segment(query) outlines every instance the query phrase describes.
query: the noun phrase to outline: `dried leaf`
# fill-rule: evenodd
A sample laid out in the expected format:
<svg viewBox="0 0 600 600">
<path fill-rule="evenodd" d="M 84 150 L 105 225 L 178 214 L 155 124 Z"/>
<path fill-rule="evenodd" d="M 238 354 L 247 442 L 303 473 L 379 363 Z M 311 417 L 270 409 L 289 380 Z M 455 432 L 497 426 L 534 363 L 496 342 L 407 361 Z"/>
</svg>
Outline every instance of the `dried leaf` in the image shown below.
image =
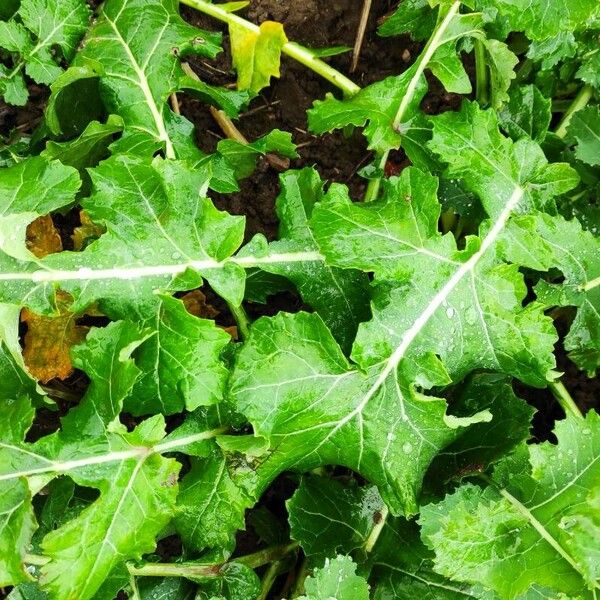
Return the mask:
<svg viewBox="0 0 600 600">
<path fill-rule="evenodd" d="M 38 315 L 28 309 L 22 309 L 21 320 L 27 324 L 28 329 L 24 339 L 23 355 L 24 361 L 32 376 L 41 382 L 46 383 L 54 378 L 65 379 L 71 375 L 73 370 L 70 354 L 71 348 L 82 341 L 85 337 L 89 328 L 78 324 L 76 320 L 80 317 L 67 310 L 72 298 L 64 292 L 58 292 L 57 297 L 58 316 L 52 317 Z"/>
<path fill-rule="evenodd" d="M 184 295 L 181 299 L 187 311 L 195 317 L 212 319 L 218 315 L 220 312 L 207 302 L 206 297 L 202 291 L 198 289 L 196 289 Z"/>
<path fill-rule="evenodd" d="M 106 230 L 105 228 L 92 222 L 85 210 L 80 210 L 80 219 L 81 225 L 74 229 L 72 236 L 73 244 L 75 251 L 81 251 L 86 247 L 88 243 L 100 237 Z"/>
<path fill-rule="evenodd" d="M 48 255 L 62 251 L 62 242 L 50 215 L 46 215 L 38 218 L 28 225 L 27 230 L 27 247 L 37 258 L 42 258 Z"/>
</svg>

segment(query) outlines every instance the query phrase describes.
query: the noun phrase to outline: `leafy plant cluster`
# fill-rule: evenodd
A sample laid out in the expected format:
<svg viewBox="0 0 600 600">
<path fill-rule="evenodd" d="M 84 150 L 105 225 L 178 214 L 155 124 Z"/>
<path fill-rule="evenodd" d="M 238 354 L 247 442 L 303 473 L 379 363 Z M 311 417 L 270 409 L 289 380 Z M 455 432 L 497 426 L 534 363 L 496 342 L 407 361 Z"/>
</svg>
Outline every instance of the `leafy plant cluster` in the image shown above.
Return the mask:
<svg viewBox="0 0 600 600">
<path fill-rule="evenodd" d="M 180 17 L 177 0 L 107 0 L 92 13 L 84 0 L 12 0 L 0 6 L 0 93 L 8 104 L 25 105 L 28 81 L 51 86 L 43 121 L 31 137 L 12 136 L 0 150 L 0 586 L 12 586 L 11 600 L 150 598 L 247 600 L 277 596 L 310 600 L 417 599 L 594 599 L 600 592 L 600 419 L 593 409 L 584 417 L 561 381 L 555 350 L 560 343 L 576 367 L 592 378 L 600 366 L 600 109 L 600 8 L 595 0 L 403 0 L 378 31 L 382 36 L 410 35 L 424 47 L 408 70 L 361 89 L 320 59 L 344 49 L 309 50 L 289 41 L 279 23 L 250 24 L 236 13 L 246 2 L 218 4 L 197 0 L 183 2 L 228 24 L 238 88 L 214 87 L 200 80 L 186 63 L 193 55 L 212 60 L 221 49 L 221 35 L 192 27 Z M 210 156 L 197 148 L 193 124 L 176 110 L 173 94 L 190 94 L 213 106 L 229 124 L 279 71 L 282 53 L 310 67 L 342 91 L 315 101 L 307 116 L 313 134 L 360 127 L 374 159 L 360 172 L 368 181 L 365 199 L 351 198 L 345 185 L 323 181 L 314 167 L 282 172 L 277 207 L 279 238 L 270 242 L 261 234 L 244 243 L 245 219 L 217 209 L 209 195 L 236 192 L 260 155 L 298 156 L 290 134 L 276 129 L 254 142 L 226 138 Z M 567 415 L 555 423 L 555 442 L 530 443 L 533 409 L 513 391 L 514 381 L 535 388 L 550 388 Z M 291 287 L 308 309 L 249 321 L 243 306 Z M 460 109 L 429 117 L 420 107 L 435 77 L 448 93 L 465 95 Z M 295 483 L 284 518 L 262 503 L 287 473 Z M 238 323 L 234 330 L 220 327 L 200 288 L 218 294 Z M 412 164 L 398 176 L 384 176 L 389 153 L 401 148 Z M 59 384 L 77 369 L 90 380 L 80 399 Z M 250 529 L 258 540 L 254 553 L 242 552 L 239 531 Z M 67 214 L 79 224 L 67 237 L 55 225 Z M 181 549 L 168 553 L 164 540 L 180 539 Z"/>
</svg>

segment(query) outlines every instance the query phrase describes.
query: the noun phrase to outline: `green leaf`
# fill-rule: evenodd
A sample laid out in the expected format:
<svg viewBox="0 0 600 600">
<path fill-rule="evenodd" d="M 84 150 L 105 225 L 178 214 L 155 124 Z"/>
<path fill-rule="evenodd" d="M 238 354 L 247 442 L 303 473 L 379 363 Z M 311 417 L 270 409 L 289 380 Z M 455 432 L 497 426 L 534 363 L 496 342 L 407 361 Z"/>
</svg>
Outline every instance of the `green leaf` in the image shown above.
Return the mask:
<svg viewBox="0 0 600 600">
<path fill-rule="evenodd" d="M 513 391 L 511 378 L 496 374 L 476 374 L 465 383 L 460 385 L 451 399 L 452 414 L 461 417 L 467 416 L 479 410 L 489 410 L 492 415 L 492 421 L 479 423 L 462 430 L 462 435 L 441 452 L 434 460 L 429 470 L 426 480 L 430 487 L 437 490 L 454 478 L 460 478 L 478 472 L 507 455 L 517 446 L 530 438 L 530 428 L 534 411 L 527 403 L 516 396 Z"/>
<path fill-rule="evenodd" d="M 490 85 L 491 89 L 490 104 L 493 108 L 499 109 L 509 98 L 508 92 L 512 81 L 516 76 L 514 69 L 519 61 L 518 57 L 512 52 L 506 44 L 494 39 L 485 39 L 484 44 L 486 52 L 486 61 L 490 71 Z"/>
<path fill-rule="evenodd" d="M 339 553 L 347 554 L 363 546 L 383 509 L 384 505 L 375 487 L 362 487 L 345 485 L 334 479 L 308 475 L 302 478 L 300 485 L 287 504 L 292 539 L 298 541 L 307 556 L 334 557 Z"/>
<path fill-rule="evenodd" d="M 460 426 L 492 418 L 488 411 L 466 419 L 446 415 L 446 402 L 423 395 L 418 389 L 444 386 L 479 368 L 502 371 L 541 388 L 555 377 L 553 348 L 557 335 L 540 302 L 522 307 L 527 291 L 518 263 L 508 265 L 498 258 L 496 243 L 516 212 L 529 210 L 529 197 L 537 198 L 549 175 L 544 166 L 522 168 L 532 157 L 518 153 L 519 146 L 500 136 L 495 120 L 475 135 L 461 136 L 463 126 L 469 130 L 471 111 L 485 121 L 491 114 L 468 108 L 461 113 L 434 118 L 434 142 L 455 169 L 458 165 L 465 182 L 480 192 L 492 221 L 482 226 L 481 239 L 469 238 L 465 250 L 458 250 L 454 238 L 437 232 L 440 207 L 435 196 L 436 180 L 412 168 L 404 171 L 401 178 L 391 180 L 381 201 L 354 205 L 343 188 L 333 185 L 323 203 L 315 208 L 311 224 L 322 252 L 333 266 L 374 272 L 376 280 L 373 320 L 360 326 L 349 364 L 321 320 L 313 315 L 283 315 L 257 321 L 238 357 L 232 381 L 232 394 L 239 411 L 253 423 L 255 434 L 269 439 L 271 451 L 255 461 L 262 478 L 258 489 L 284 469 L 310 469 L 323 464 L 339 464 L 354 469 L 378 487 L 391 512 L 411 514 L 417 510 L 417 497 L 425 470 L 438 452 L 460 435 Z M 533 170 L 536 186 L 527 180 Z"/>
<path fill-rule="evenodd" d="M 460 112 L 443 114 L 431 119 L 434 125 L 434 135 L 429 147 L 449 164 L 448 175 L 462 179 L 467 189 L 479 195 L 488 215 L 495 217 L 499 215 L 506 201 L 518 186 L 520 195 L 518 212 L 530 211 L 534 208 L 543 209 L 553 205 L 555 197 L 574 188 L 579 180 L 577 173 L 569 166 L 563 163 L 549 164 L 539 146 L 525 137 L 514 142 L 502 136 L 498 130 L 498 119 L 494 111 L 480 109 L 476 103 L 464 102 Z"/>
<path fill-rule="evenodd" d="M 410 68 L 401 75 L 389 77 L 364 88 L 349 99 L 339 100 L 330 95 L 323 101 L 317 100 L 308 112 L 309 129 L 315 133 L 320 134 L 352 125 L 364 128 L 364 134 L 369 143 L 369 149 L 381 153 L 393 148 L 401 147 L 401 134 L 393 129 L 392 124 L 400 103 L 406 94 L 407 88 L 415 73 L 415 68 Z M 412 117 L 417 113 L 419 105 L 427 90 L 425 79 L 420 76 L 414 95 L 404 116 L 403 123 L 409 123 Z"/>
<path fill-rule="evenodd" d="M 41 157 L 32 157 L 0 171 L 0 252 L 0 266 L 2 270 L 19 268 L 19 260 L 35 261 L 36 257 L 27 249 L 25 241 L 27 225 L 39 217 L 74 203 L 76 194 L 82 184 L 76 169 L 61 164 L 57 161 L 50 162 Z"/>
<path fill-rule="evenodd" d="M 317 569 L 314 575 L 305 580 L 305 595 L 298 600 L 329 600 L 333 597 L 337 600 L 369 600 L 369 586 L 365 579 L 355 574 L 356 565 L 350 557 L 340 555 L 332 560 L 326 559 L 325 564 L 322 569 Z"/>
<path fill-rule="evenodd" d="M 17 14 L 9 21 L 0 21 L 0 47 L 11 53 L 12 61 L 10 68 L 2 64 L 0 83 L 0 94 L 9 103 L 24 106 L 28 97 L 23 71 L 37 83 L 49 85 L 63 72 L 59 64 L 61 57 L 68 61 L 72 59 L 78 44 L 88 25 L 90 10 L 84 0 L 21 0 Z M 60 51 L 57 56 L 56 49 Z"/>
<path fill-rule="evenodd" d="M 41 584 L 58 600 L 76 597 L 82 600 L 92 598 L 105 583 L 116 592 L 129 577 L 123 562 L 130 559 L 141 559 L 141 555 L 154 551 L 155 538 L 173 516 L 177 491 L 177 477 L 180 466 L 175 460 L 140 452 L 137 459 L 103 468 L 83 469 L 70 473 L 76 484 L 98 488 L 101 496 L 76 518 L 46 536 L 42 543 L 43 553 L 51 559 L 42 569 Z M 122 433 L 122 442 L 111 446 L 111 452 L 159 442 L 164 434 L 164 420 L 159 416 L 141 424 L 130 434 Z"/>
<path fill-rule="evenodd" d="M 568 130 L 569 135 L 577 140 L 577 144 L 575 150 L 575 156 L 580 160 L 590 165 L 595 166 L 600 165 L 600 109 L 596 106 L 588 106 L 582 110 L 575 112 L 571 120 Z"/>
<path fill-rule="evenodd" d="M 128 411 L 134 414 L 152 414 L 158 412 L 167 415 L 187 410 L 192 411 L 199 406 L 217 403 L 222 399 L 227 370 L 220 358 L 221 352 L 232 338 L 211 320 L 198 318 L 188 313 L 182 301 L 162 295 L 154 317 L 143 323 L 151 333 L 149 339 L 144 342 L 136 352 L 136 362 L 143 374 L 136 384 L 127 405 Z"/>
<path fill-rule="evenodd" d="M 103 72 L 101 64 L 95 62 L 91 62 L 83 66 L 71 67 L 61 74 L 51 86 L 51 94 L 48 100 L 44 116 L 47 128 L 55 137 L 72 138 L 81 135 L 87 126 L 95 120 L 102 122 L 107 114 L 100 95 L 99 75 Z"/>
<path fill-rule="evenodd" d="M 565 348 L 569 353 L 570 358 L 582 369 L 592 376 L 600 366 L 600 265 L 597 259 L 600 248 L 600 239 L 591 232 L 583 230 L 576 219 L 568 221 L 558 217 L 540 214 L 516 218 L 505 233 L 505 237 L 500 244 L 500 252 L 509 260 L 517 260 L 525 266 L 542 271 L 552 268 L 560 268 L 565 278 L 563 283 L 554 283 L 541 280 L 535 288 L 538 299 L 547 306 L 574 306 L 578 308 L 576 316 L 564 341 Z"/>
<path fill-rule="evenodd" d="M 271 77 L 280 77 L 280 69 L 281 50 L 288 41 L 281 23 L 270 21 L 265 21 L 261 23 L 258 33 L 245 27 L 238 26 L 235 22 L 231 22 L 229 26 L 233 64 L 238 73 L 237 88 L 241 90 L 248 90 L 255 94 L 265 87 L 269 86 Z"/>
<path fill-rule="evenodd" d="M 235 535 L 237 531 L 244 528 L 244 513 L 253 503 L 235 483 L 229 474 L 227 460 L 219 449 L 212 451 L 207 457 L 194 459 L 190 472 L 186 474 L 181 483 L 181 491 L 178 497 L 175 524 L 187 548 L 196 551 L 200 551 L 206 548 L 218 548 L 230 551 L 235 547 Z"/>
<path fill-rule="evenodd" d="M 502 127 L 514 141 L 524 137 L 528 137 L 539 143 L 543 142 L 547 134 L 551 118 L 551 100 L 547 99 L 535 85 L 526 85 L 513 88 L 509 95 L 509 100 L 498 114 Z"/>
<path fill-rule="evenodd" d="M 200 583 L 197 600 L 247 600 L 251 598 L 256 598 L 259 594 L 261 589 L 260 580 L 254 571 L 246 565 L 234 562 L 230 562 L 219 568 L 219 577 L 206 578 L 205 584 L 202 579 L 197 580 Z"/>
<path fill-rule="evenodd" d="M 478 0 L 478 6 L 497 10 L 500 15 L 508 19 L 512 31 L 523 31 L 532 40 L 542 40 L 554 37 L 561 32 L 582 29 L 600 15 L 600 8 L 595 0 L 553 0 L 550 4 L 544 0 Z"/>
<path fill-rule="evenodd" d="M 338 100 L 329 95 L 324 101 L 316 101 L 308 113 L 309 129 L 315 133 L 323 133 L 351 125 L 365 128 L 363 132 L 369 143 L 368 148 L 382 154 L 401 145 L 402 135 L 411 128 L 411 123 L 420 113 L 420 104 L 429 87 L 423 73 L 427 67 L 446 85 L 449 91 L 470 92 L 470 82 L 457 54 L 457 43 L 461 38 L 484 37 L 482 17 L 480 13 L 462 14 L 457 13 L 457 5 L 442 11 L 428 50 L 412 66 L 399 76 L 389 77 L 366 87 L 348 99 Z M 516 62 L 516 57 L 501 65 L 503 81 L 507 76 L 506 69 Z M 496 44 L 493 49 L 500 51 Z M 505 51 L 503 58 L 508 59 Z"/>
<path fill-rule="evenodd" d="M 436 11 L 432 9 L 429 0 L 404 0 L 398 5 L 393 14 L 386 18 L 378 30 L 378 34 L 384 37 L 394 36 L 404 34 L 408 34 L 416 41 L 426 40 L 431 35 L 436 23 Z"/>
<path fill-rule="evenodd" d="M 397 600 L 413 600 L 417 598 L 425 600 L 463 600 L 467 598 L 477 598 L 481 600 L 495 600 L 495 596 L 483 590 L 482 586 L 473 586 L 450 580 L 435 572 L 433 568 L 434 553 L 421 542 L 419 529 L 414 521 L 408 521 L 402 518 L 388 518 L 373 550 L 369 555 L 367 563 L 362 570 L 368 569 L 370 573 L 369 580 L 373 582 L 374 592 L 373 600 L 386 600 L 391 597 Z"/>
<path fill-rule="evenodd" d="M 138 315 L 145 319 L 155 314 L 160 299 L 152 292 L 157 289 L 192 289 L 200 284 L 201 280 L 193 264 L 207 266 L 207 279 L 218 292 L 224 283 L 237 286 L 236 294 L 243 295 L 243 270 L 232 265 L 227 269 L 218 266 L 237 249 L 243 238 L 244 219 L 219 212 L 206 197 L 207 173 L 193 170 L 184 163 L 157 159 L 151 164 L 132 157 L 118 156 L 105 161 L 90 173 L 94 191 L 91 197 L 82 201 L 82 205 L 93 222 L 106 226 L 107 232 L 81 252 L 61 252 L 33 262 L 8 263 L 6 269 L 20 272 L 14 285 L 3 287 L 4 297 L 10 296 L 9 300 L 20 304 L 27 288 L 32 302 L 43 312 L 49 295 L 53 296 L 54 288 L 35 276 L 24 273 L 42 269 L 50 280 L 60 281 L 62 288 L 72 294 L 76 306 L 84 307 L 99 299 L 103 312 L 117 318 Z M 22 193 L 29 204 L 34 191 L 25 186 Z M 54 194 L 52 207 L 60 203 L 61 194 Z M 30 252 L 18 249 L 20 256 L 28 256 Z"/>
<path fill-rule="evenodd" d="M 558 439 L 558 446 L 547 443 L 536 446 L 522 446 L 519 451 L 499 464 L 487 488 L 480 488 L 470 484 L 463 486 L 437 504 L 423 507 L 420 519 L 424 540 L 436 553 L 435 570 L 456 580 L 483 584 L 508 600 L 519 597 L 534 583 L 576 597 L 591 598 L 590 589 L 599 587 L 597 566 L 586 553 L 588 539 L 579 537 L 580 527 L 595 512 L 600 480 L 600 418 L 592 410 L 585 420 L 572 418 L 557 423 L 555 432 Z M 551 562 L 553 569 L 546 568 Z"/>
<path fill-rule="evenodd" d="M 137 583 L 140 600 L 194 600 L 195 596 L 195 590 L 193 585 L 188 581 L 182 578 L 154 578 L 148 577 L 146 578 L 139 578 Z"/>
<path fill-rule="evenodd" d="M 21 478 L 13 481 L 0 481 L 0 586 L 13 585 L 30 580 L 31 576 L 26 571 L 23 564 L 23 558 L 29 547 L 31 537 L 37 526 L 32 505 L 31 491 L 25 479 Z M 4 351 L 4 347 L 0 345 L 0 372 L 4 386 L 0 390 L 0 400 L 2 404 L 0 415 L 0 426 L 3 433 L 0 442 L 0 475 L 10 468 L 9 451 L 11 446 L 22 443 L 34 416 L 34 411 L 31 406 L 31 398 L 34 394 L 33 384 Z"/>
<path fill-rule="evenodd" d="M 404 170 L 400 178 L 393 178 L 387 182 L 382 200 L 363 204 L 351 203 L 344 188 L 332 186 L 326 200 L 315 212 L 312 224 L 321 249 L 331 263 L 341 267 L 352 267 L 375 273 L 377 277 L 394 283 L 376 288 L 373 306 L 373 320 L 361 326 L 352 353 L 353 358 L 364 367 L 382 363 L 392 356 L 414 324 L 419 323 L 418 331 L 405 353 L 409 362 L 417 355 L 424 357 L 430 352 L 442 359 L 445 368 L 438 368 L 439 384 L 448 383 L 447 376 L 456 382 L 475 368 L 484 368 L 512 374 L 533 385 L 544 386 L 554 364 L 552 346 L 556 338 L 551 322 L 543 314 L 541 305 L 521 308 L 527 290 L 516 265 L 499 264 L 493 257 L 493 249 L 486 258 L 476 256 L 489 238 L 482 234 L 480 243 L 472 238 L 464 251 L 458 250 L 452 234 L 441 235 L 438 231 L 440 206 L 436 196 L 437 180 L 413 168 Z M 434 368 L 435 361 L 423 361 L 423 370 L 415 363 L 404 376 L 425 386 L 436 385 L 427 371 Z M 444 295 L 426 324 L 418 319 L 435 300 L 436 291 Z M 457 275 L 466 270 L 465 275 L 455 282 Z M 449 280 L 453 281 L 452 290 L 446 287 Z"/>
<path fill-rule="evenodd" d="M 193 126 L 187 119 L 172 112 L 167 103 L 170 94 L 185 88 L 222 105 L 227 112 L 235 113 L 247 98 L 246 94 L 217 89 L 186 76 L 180 64 L 180 56 L 197 55 L 212 58 L 220 51 L 220 35 L 195 28 L 188 24 L 179 16 L 177 3 L 172 0 L 107 0 L 100 10 L 99 17 L 86 36 L 84 47 L 78 53 L 72 65 L 85 81 L 90 76 L 84 72 L 92 66 L 99 78 L 99 94 L 109 114 L 117 114 L 123 119 L 124 131 L 122 138 L 114 144 L 114 151 L 141 154 L 151 156 L 160 151 L 168 158 L 197 158 L 200 154 L 193 141 Z M 60 118 L 49 122 L 55 134 L 61 133 L 56 127 Z M 70 86 L 75 88 L 78 77 L 71 76 Z"/>
<path fill-rule="evenodd" d="M 318 315 L 302 313 L 291 315 L 281 313 L 272 319 L 264 318 L 253 323 L 248 340 L 238 355 L 232 381 L 232 395 L 238 410 L 253 423 L 255 434 L 270 440 L 270 450 L 253 461 L 255 496 L 280 472 L 287 469 L 308 470 L 324 464 L 344 465 L 360 473 L 379 487 L 382 495 L 393 512 L 415 513 L 417 508 L 416 498 L 424 472 L 434 455 L 457 435 L 456 428 L 487 416 L 482 414 L 472 419 L 444 422 L 445 402 L 418 394 L 409 380 L 395 381 L 397 364 L 362 365 L 361 371 L 350 364 Z M 432 371 L 429 376 L 439 375 L 440 370 L 433 360 Z"/>
<path fill-rule="evenodd" d="M 49 160 L 58 160 L 62 163 L 73 167 L 82 172 L 86 168 L 95 166 L 108 155 L 108 147 L 113 140 L 114 136 L 122 131 L 123 125 L 121 118 L 115 115 L 111 115 L 105 124 L 93 121 L 88 125 L 80 136 L 73 140 L 65 142 L 58 142 L 48 141 L 45 150 L 40 154 Z"/>
<path fill-rule="evenodd" d="M 141 333 L 135 325 L 122 321 L 110 324 L 104 328 L 95 328 L 91 330 L 83 344 L 75 347 L 72 352 L 73 365 L 87 373 L 92 381 L 85 395 L 77 406 L 73 408 L 63 420 L 63 426 L 79 432 L 80 436 L 101 436 L 106 427 L 118 417 L 122 410 L 124 400 L 131 392 L 140 375 L 140 369 L 135 365 L 131 355 L 147 336 Z"/>
<path fill-rule="evenodd" d="M 293 282 L 305 302 L 311 305 L 321 316 L 345 351 L 349 351 L 360 322 L 369 319 L 369 308 L 368 303 L 369 293 L 367 276 L 355 270 L 346 270 L 331 268 L 326 264 L 290 263 L 286 265 L 267 265 L 263 268 L 272 274 L 281 275 Z M 306 168 L 300 171 L 289 171 L 280 176 L 281 192 L 276 201 L 276 208 L 280 223 L 279 240 L 270 244 L 271 251 L 277 253 L 287 253 L 310 250 L 320 251 L 309 225 L 309 221 L 315 204 L 321 199 L 323 184 L 316 170 L 312 168 Z"/>
</svg>

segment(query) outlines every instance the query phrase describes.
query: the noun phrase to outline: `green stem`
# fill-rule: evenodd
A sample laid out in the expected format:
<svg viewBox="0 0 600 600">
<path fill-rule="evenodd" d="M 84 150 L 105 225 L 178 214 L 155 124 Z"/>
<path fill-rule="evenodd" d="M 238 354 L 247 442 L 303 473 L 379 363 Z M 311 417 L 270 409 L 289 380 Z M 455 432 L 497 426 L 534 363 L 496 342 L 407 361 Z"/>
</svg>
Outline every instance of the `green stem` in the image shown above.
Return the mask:
<svg viewBox="0 0 600 600">
<path fill-rule="evenodd" d="M 476 39 L 474 44 L 475 56 L 476 86 L 476 101 L 483 107 L 487 106 L 489 99 L 489 86 L 488 69 L 485 56 L 485 47 L 483 43 L 480 39 Z"/>
<path fill-rule="evenodd" d="M 294 42 L 287 42 L 282 48 L 283 53 L 301 63 L 333 84 L 349 96 L 353 95 L 360 91 L 360 87 L 341 73 L 318 58 L 308 49 Z M 230 25 L 234 25 L 255 33 L 260 33 L 260 27 L 224 9 L 217 4 L 213 4 L 204 0 L 179 0 L 184 4 Z"/>
<path fill-rule="evenodd" d="M 250 322 L 246 313 L 242 305 L 237 306 L 232 303 L 227 302 L 228 306 L 236 321 L 238 330 L 239 337 L 242 339 L 246 339 L 249 336 Z"/>
<path fill-rule="evenodd" d="M 381 511 L 380 517 L 379 519 L 372 529 L 364 545 L 364 550 L 368 553 L 372 551 L 375 546 L 378 539 L 382 532 L 389 514 L 389 509 L 385 504 Z"/>
<path fill-rule="evenodd" d="M 583 416 L 579 409 L 563 383 L 559 381 L 555 381 L 548 384 L 550 390 L 565 412 L 567 416 L 571 415 L 582 420 Z"/>
<path fill-rule="evenodd" d="M 304 587 L 305 581 L 308 575 L 309 569 L 308 562 L 306 558 L 305 558 L 302 563 L 298 572 L 296 579 L 290 598 L 294 599 L 300 597 L 304 592 Z"/>
<path fill-rule="evenodd" d="M 588 85 L 584 85 L 580 90 L 567 110 L 564 115 L 555 131 L 556 135 L 561 138 L 564 138 L 573 115 L 587 105 L 591 98 L 593 93 L 593 88 Z"/>
<path fill-rule="evenodd" d="M 282 558 L 299 548 L 299 542 L 292 542 L 287 544 L 270 547 L 245 556 L 233 559 L 232 562 L 237 562 L 243 564 L 248 567 L 254 569 Z"/>
<path fill-rule="evenodd" d="M 137 584 L 136 578 L 134 574 L 130 574 L 130 579 L 131 597 L 128 596 L 129 600 L 141 600 L 141 598 Z"/>
<path fill-rule="evenodd" d="M 255 600 L 266 600 L 278 576 L 284 571 L 285 561 L 276 561 L 271 563 L 261 581 L 261 591 Z"/>
<path fill-rule="evenodd" d="M 440 24 L 436 28 L 424 48 L 421 54 L 413 66 L 415 72 L 410 80 L 405 93 L 401 101 L 393 121 L 393 128 L 398 132 L 406 112 L 414 98 L 419 82 L 440 44 L 442 39 L 452 20 L 459 10 L 461 2 L 456 0 L 451 6 Z M 371 201 L 376 199 L 378 195 L 381 183 L 380 178 L 376 178 L 369 181 L 365 195 L 364 201 Z M 379 169 L 383 172 L 389 156 L 389 149 L 379 157 Z"/>
<path fill-rule="evenodd" d="M 127 565 L 130 575 L 134 576 L 200 578 L 214 578 L 219 577 L 223 568 L 228 563 L 214 563 L 208 564 L 186 563 L 149 563 L 139 566 L 131 564 Z M 232 559 L 230 562 L 243 564 L 252 569 L 277 561 L 298 548 L 299 544 L 295 542 L 287 544 L 270 547 L 252 554 Z"/>
</svg>

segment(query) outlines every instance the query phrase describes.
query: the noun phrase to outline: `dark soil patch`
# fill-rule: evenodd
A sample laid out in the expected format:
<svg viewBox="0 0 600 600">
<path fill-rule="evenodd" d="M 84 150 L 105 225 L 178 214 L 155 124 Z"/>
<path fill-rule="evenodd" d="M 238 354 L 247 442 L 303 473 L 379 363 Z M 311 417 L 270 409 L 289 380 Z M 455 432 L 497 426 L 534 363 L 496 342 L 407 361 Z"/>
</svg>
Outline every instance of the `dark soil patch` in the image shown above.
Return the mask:
<svg viewBox="0 0 600 600">
<path fill-rule="evenodd" d="M 316 166 L 324 180 L 349 184 L 351 196 L 357 199 L 364 193 L 365 183 L 356 173 L 371 157 L 363 137 L 358 130 L 347 137 L 340 131 L 317 138 L 307 132 L 306 111 L 316 99 L 323 99 L 327 93 L 341 94 L 336 88 L 311 71 L 284 56 L 281 67 L 281 77 L 252 102 L 247 113 L 242 115 L 236 125 L 250 141 L 266 134 L 275 127 L 290 132 L 299 148 L 300 159 L 292 161 L 291 167 Z M 360 12 L 357 0 L 335 0 L 326 3 L 310 0 L 300 3 L 289 0 L 256 0 L 246 12 L 246 16 L 255 23 L 273 19 L 284 23 L 288 37 L 310 47 L 353 46 Z M 234 214 L 245 214 L 248 220 L 247 237 L 261 231 L 271 240 L 276 236 L 278 223 L 274 211 L 274 202 L 279 190 L 278 173 L 263 162 L 253 176 L 243 183 L 240 193 L 228 195 L 213 194 L 213 198 L 218 207 Z M 374 2 L 374 5 L 358 68 L 351 78 L 362 86 L 402 71 L 416 54 L 414 42 L 407 38 L 384 39 L 376 35 L 377 20 L 390 10 L 394 2 Z M 181 14 L 193 24 L 206 29 L 220 28 L 224 35 L 225 52 L 212 62 L 195 59 L 189 62 L 202 78 L 212 84 L 221 85 L 236 81 L 231 66 L 227 30 L 218 23 L 200 13 L 184 7 Z M 194 99 L 181 98 L 182 113 L 196 125 L 199 145 L 206 151 L 213 151 L 222 134 L 204 104 Z M 342 72 L 348 73 L 351 57 L 351 52 L 327 60 Z"/>
</svg>

